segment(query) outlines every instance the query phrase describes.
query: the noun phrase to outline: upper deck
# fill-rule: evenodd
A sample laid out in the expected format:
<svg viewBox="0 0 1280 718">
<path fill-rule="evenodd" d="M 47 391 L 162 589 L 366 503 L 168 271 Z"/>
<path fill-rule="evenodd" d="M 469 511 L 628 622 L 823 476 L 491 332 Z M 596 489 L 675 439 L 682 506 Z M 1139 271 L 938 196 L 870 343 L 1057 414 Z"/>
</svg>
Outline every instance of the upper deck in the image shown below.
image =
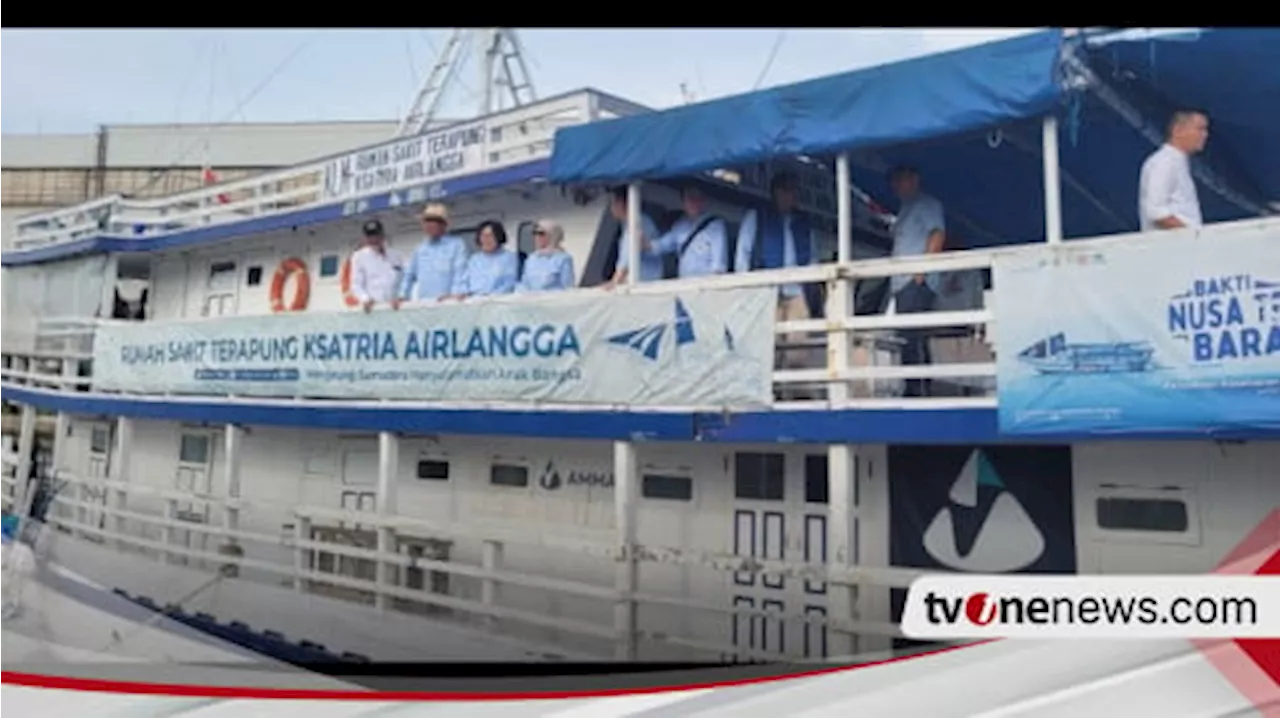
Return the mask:
<svg viewBox="0 0 1280 718">
<path fill-rule="evenodd" d="M 253 235 L 281 227 L 312 224 L 408 203 L 418 203 L 488 186 L 500 186 L 522 179 L 543 178 L 557 128 L 648 111 L 645 107 L 595 90 L 584 90 L 547 99 L 471 121 L 460 122 L 413 137 L 399 138 L 299 165 L 152 200 L 129 199 L 118 195 L 23 218 L 15 223 L 14 251 L 4 253 L 5 266 L 35 263 L 94 252 L 147 252 Z"/>
</svg>

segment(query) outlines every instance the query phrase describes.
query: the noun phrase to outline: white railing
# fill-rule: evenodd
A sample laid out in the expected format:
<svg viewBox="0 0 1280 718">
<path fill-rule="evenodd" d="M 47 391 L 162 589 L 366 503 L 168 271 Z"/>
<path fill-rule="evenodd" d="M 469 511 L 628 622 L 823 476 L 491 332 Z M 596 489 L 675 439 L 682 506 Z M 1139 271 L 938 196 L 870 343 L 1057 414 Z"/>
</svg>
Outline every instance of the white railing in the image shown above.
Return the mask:
<svg viewBox="0 0 1280 718">
<path fill-rule="evenodd" d="M 525 573 L 503 566 L 504 548 L 531 547 L 572 556 L 576 566 L 595 560 L 602 567 L 631 561 L 639 564 L 678 566 L 725 575 L 762 574 L 867 591 L 903 588 L 927 572 L 914 569 L 844 566 L 773 561 L 690 549 L 635 545 L 631 552 L 607 543 L 553 537 L 496 524 L 434 522 L 402 515 L 279 504 L 169 490 L 125 481 L 85 480 L 61 471 L 51 482 L 56 491 L 44 522 L 68 535 L 165 562 L 277 584 L 283 577 L 295 590 L 414 613 L 413 604 L 447 610 L 457 621 L 494 631 L 551 630 L 606 646 L 622 642 L 669 651 L 674 647 L 703 656 L 719 654 L 743 661 L 802 657 L 721 642 L 704 634 L 680 635 L 644 627 L 644 607 L 664 607 L 724 619 L 726 627 L 734 616 L 759 616 L 794 626 L 820 626 L 833 633 L 852 637 L 853 650 L 886 650 L 891 638 L 903 635 L 895 623 L 751 608 L 724 602 L 647 591 L 641 586 L 627 592 L 605 582 L 593 583 Z M 609 606 L 628 604 L 641 609 L 640 627 L 624 629 L 610 620 L 555 616 L 503 602 L 502 585 L 595 601 L 604 615 Z M 483 557 L 479 565 L 450 558 L 421 557 L 315 538 L 359 529 L 369 535 L 388 528 L 398 538 L 481 543 Z M 250 512 L 286 515 L 294 521 L 291 533 L 270 534 L 229 528 L 225 515 Z M 405 586 L 408 569 L 470 580 L 470 591 L 452 582 L 446 591 Z M 373 564 L 375 578 L 337 572 L 342 559 Z M 179 505 L 201 505 L 202 522 L 181 514 Z M 164 513 L 126 508 L 135 501 L 165 506 Z M 13 479 L 6 477 L 5 503 L 11 503 L 8 487 Z M 5 456 L 6 475 L 16 458 Z"/>
<path fill-rule="evenodd" d="M 21 250 L 61 244 L 98 235 L 137 239 L 287 212 L 350 200 L 354 212 L 363 196 L 412 187 L 427 194 L 409 201 L 425 201 L 430 196 L 421 186 L 458 176 L 511 166 L 549 157 L 556 128 L 596 120 L 599 94 L 591 92 L 579 92 L 538 102 L 475 121 L 429 131 L 427 138 L 463 127 L 479 126 L 482 137 L 479 164 L 424 179 L 406 178 L 395 184 L 360 193 L 336 194 L 326 188 L 326 167 L 334 159 L 404 142 L 409 138 L 401 138 L 295 166 L 156 199 L 129 199 L 113 196 L 20 219 L 15 225 L 14 248 Z M 614 103 L 609 108 L 637 110 Z"/>
<path fill-rule="evenodd" d="M 774 379 L 779 408 L 865 408 L 895 406 L 938 408 L 994 405 L 994 357 L 984 340 L 994 315 L 987 309 L 884 316 L 853 316 L 851 303 L 844 312 L 828 299 L 828 318 L 776 323 L 779 350 L 805 353 L 808 360 L 801 368 L 776 368 Z M 860 280 L 923 272 L 962 272 L 989 268 L 995 255 L 1003 250 L 960 252 L 916 258 L 895 258 L 650 283 L 611 289 L 616 294 L 654 294 L 813 282 L 826 286 L 828 298 L 838 296 L 837 285 L 852 286 Z M 74 389 L 92 387 L 90 376 L 92 337 L 97 328 L 116 320 L 42 320 L 33 339 L 3 343 L 3 380 L 17 384 Z M 964 362 L 948 361 L 945 352 L 934 352 L 940 361 L 926 366 L 900 366 L 897 361 L 901 329 L 959 328 L 959 339 L 985 360 Z M 908 399 L 898 396 L 902 381 L 917 378 L 936 379 L 935 396 Z M 467 301 L 475 303 L 554 301 L 565 293 L 479 297 Z M 182 324 L 234 320 L 225 316 L 162 321 Z M 569 291 L 606 297 L 610 290 L 589 288 Z M 684 406 L 667 408 L 719 411 L 721 407 Z M 510 408 L 517 405 L 481 403 L 478 408 Z M 404 306 L 428 312 L 432 306 L 409 302 Z M 300 398 L 324 404 L 328 399 L 310 394 Z M 849 346 L 847 354 L 829 351 L 843 342 Z M 836 386 L 843 387 L 844 398 L 830 392 Z M 353 407 L 362 401 L 336 400 Z M 58 351 L 48 350 L 58 342 L 63 342 Z M 385 408 L 388 399 L 375 402 Z"/>
</svg>

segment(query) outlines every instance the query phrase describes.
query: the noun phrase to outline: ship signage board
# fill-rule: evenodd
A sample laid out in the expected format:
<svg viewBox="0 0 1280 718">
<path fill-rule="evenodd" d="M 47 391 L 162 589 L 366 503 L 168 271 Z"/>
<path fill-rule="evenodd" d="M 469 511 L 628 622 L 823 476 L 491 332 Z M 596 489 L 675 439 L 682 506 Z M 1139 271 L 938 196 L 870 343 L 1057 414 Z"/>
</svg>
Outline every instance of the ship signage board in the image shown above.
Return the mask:
<svg viewBox="0 0 1280 718">
<path fill-rule="evenodd" d="M 124 392 L 355 399 L 399 399 L 432 402 L 500 402 L 712 407 L 763 406 L 772 402 L 775 289 L 741 288 L 674 295 L 611 295 L 577 292 L 525 301 L 481 301 L 372 312 L 295 313 L 196 320 L 109 324 L 98 329 L 94 350 L 94 389 Z"/>
<path fill-rule="evenodd" d="M 324 197 L 329 200 L 352 198 L 414 185 L 428 184 L 447 178 L 479 170 L 484 158 L 485 124 L 473 122 L 354 151 L 324 162 Z"/>
<path fill-rule="evenodd" d="M 1280 429 L 1280 264 L 1276 260 L 1280 235 L 1248 228 L 1198 237 L 1152 235 L 1100 248 L 1061 246 L 1001 257 L 993 268 L 999 428 L 1005 434 L 1120 433 Z"/>
</svg>

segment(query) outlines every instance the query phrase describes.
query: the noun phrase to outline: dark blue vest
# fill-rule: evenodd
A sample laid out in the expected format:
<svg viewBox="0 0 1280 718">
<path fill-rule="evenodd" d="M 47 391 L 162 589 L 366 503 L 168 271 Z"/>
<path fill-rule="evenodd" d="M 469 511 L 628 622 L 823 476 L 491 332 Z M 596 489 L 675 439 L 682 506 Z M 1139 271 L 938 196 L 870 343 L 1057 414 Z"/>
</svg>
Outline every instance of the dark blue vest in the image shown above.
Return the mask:
<svg viewBox="0 0 1280 718">
<path fill-rule="evenodd" d="M 785 233 L 782 215 L 771 205 L 760 209 L 757 214 L 758 228 L 756 240 L 751 251 L 750 266 L 751 270 L 783 268 L 785 252 Z M 796 266 L 806 266 L 812 263 L 812 237 L 810 221 L 804 213 L 796 212 L 792 214 L 791 231 L 795 246 Z M 815 284 L 803 285 L 803 293 L 812 318 L 823 317 L 823 304 L 819 287 Z"/>
</svg>

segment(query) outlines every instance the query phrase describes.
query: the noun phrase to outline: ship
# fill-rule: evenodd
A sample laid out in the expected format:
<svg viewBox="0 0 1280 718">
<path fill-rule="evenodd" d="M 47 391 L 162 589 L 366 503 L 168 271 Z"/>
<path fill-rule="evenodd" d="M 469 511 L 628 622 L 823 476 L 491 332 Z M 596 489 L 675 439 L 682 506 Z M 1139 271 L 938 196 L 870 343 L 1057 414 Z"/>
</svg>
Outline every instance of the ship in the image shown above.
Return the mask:
<svg viewBox="0 0 1280 718">
<path fill-rule="evenodd" d="M 1018 355 L 1018 359 L 1043 374 L 1071 374 L 1094 373 L 1138 372 L 1149 371 L 1153 365 L 1154 348 L 1150 342 L 1068 343 L 1065 334 L 1057 333 L 1028 347 Z"/>
<path fill-rule="evenodd" d="M 1003 332 L 995 266 L 1005 258 L 1135 246 L 1174 269 L 1189 261 L 1166 249 L 1172 237 L 1191 236 L 1227 255 L 1257 237 L 1278 232 L 1280 134 L 1266 109 L 1280 63 L 1275 30 L 1245 28 L 1142 35 L 1111 30 L 1043 30 L 996 42 L 659 111 L 592 88 L 533 100 L 425 131 L 428 96 L 402 134 L 372 147 L 150 201 L 111 197 L 23 218 L 3 259 L 4 283 L 60 309 L 47 315 L 4 314 L 5 511 L 29 521 L 57 565 L 123 601 L 175 610 L 165 619 L 283 662 L 319 644 L 333 660 L 585 660 L 782 661 L 868 660 L 922 649 L 899 626 L 905 591 L 917 577 L 941 573 L 1190 574 L 1210 571 L 1280 504 L 1280 432 L 1274 422 L 1012 435 L 1001 429 L 995 342 Z M 419 219 L 428 204 L 447 207 L 450 233 L 471 243 L 482 221 L 503 223 L 513 252 L 533 256 L 541 220 L 563 227 L 574 287 L 360 311 L 345 270 L 366 220 L 379 219 L 393 248 L 408 257 L 423 240 Z M 681 216 L 681 191 L 697 186 L 734 239 L 749 209 L 768 204 L 771 177 L 794 175 L 817 249 L 812 265 L 679 279 L 669 258 L 663 279 L 608 286 L 623 251 L 639 267 L 640 243 L 622 249 L 618 238 L 647 214 L 665 234 Z M 1214 120 L 1215 163 L 1194 165 L 1209 221 L 1201 228 L 1154 237 L 1136 231 L 1136 176 L 1141 159 L 1159 146 L 1166 107 L 1148 104 L 1154 96 L 1198 98 Z M 909 163 L 949 209 L 947 251 L 916 257 L 891 257 L 888 169 Z M 1152 356 L 1146 345 L 1068 345 L 1060 335 L 1025 357 L 1041 371 L 1145 370 Z M 890 277 L 937 274 L 945 288 L 935 312 L 881 313 Z M 778 289 L 795 284 L 817 287 L 819 317 L 781 320 L 774 315 Z M 147 286 L 142 318 L 110 318 L 112 293 L 125 280 Z M 926 337 L 933 362 L 903 364 L 904 337 Z M 372 337 L 350 351 L 306 357 L 343 333 Z M 498 330 L 522 326 L 538 332 L 526 357 Z M 1243 66 L 1230 93 L 1212 93 L 1218 68 Z M 624 219 L 609 210 L 617 186 L 630 198 Z M 808 358 L 775 364 L 782 349 Z M 903 389 L 928 379 L 926 396 Z"/>
</svg>

